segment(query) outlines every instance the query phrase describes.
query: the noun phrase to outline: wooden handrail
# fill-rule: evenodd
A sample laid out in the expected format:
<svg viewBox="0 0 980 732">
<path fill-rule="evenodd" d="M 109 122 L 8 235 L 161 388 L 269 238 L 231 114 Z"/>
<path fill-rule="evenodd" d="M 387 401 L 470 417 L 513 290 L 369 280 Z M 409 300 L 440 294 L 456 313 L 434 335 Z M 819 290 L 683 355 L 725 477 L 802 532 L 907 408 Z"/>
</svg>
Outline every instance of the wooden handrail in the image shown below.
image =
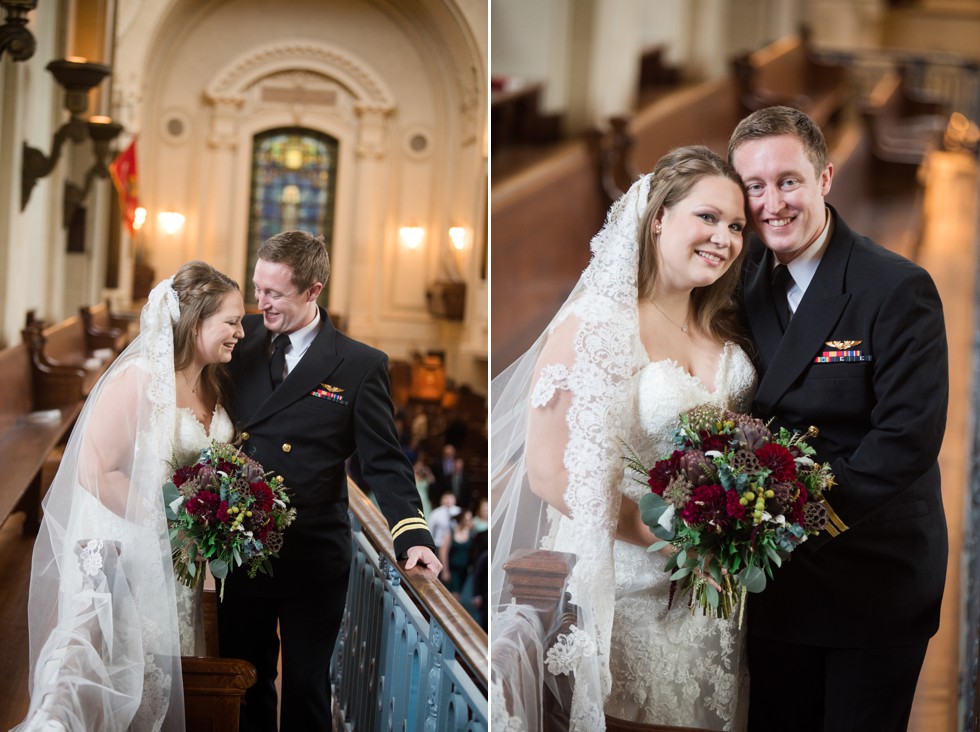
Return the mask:
<svg viewBox="0 0 980 732">
<path fill-rule="evenodd" d="M 488 689 L 489 660 L 487 635 L 444 585 L 431 572 L 417 567 L 407 571 L 404 567 L 404 561 L 397 561 L 394 555 L 388 524 L 374 504 L 352 481 L 348 479 L 349 503 L 352 511 L 362 525 L 364 533 L 371 543 L 393 566 L 397 566 L 405 587 L 423 614 L 436 621 L 445 632 L 464 661 L 474 680 L 484 691 Z"/>
</svg>

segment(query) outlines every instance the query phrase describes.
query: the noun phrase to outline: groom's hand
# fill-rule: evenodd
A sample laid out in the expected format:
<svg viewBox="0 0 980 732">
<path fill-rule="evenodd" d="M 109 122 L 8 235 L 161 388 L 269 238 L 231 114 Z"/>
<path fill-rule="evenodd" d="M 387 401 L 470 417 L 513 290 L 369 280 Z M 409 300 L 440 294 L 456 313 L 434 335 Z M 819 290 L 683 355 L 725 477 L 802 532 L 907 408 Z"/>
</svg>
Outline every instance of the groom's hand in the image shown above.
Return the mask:
<svg viewBox="0 0 980 732">
<path fill-rule="evenodd" d="M 438 577 L 442 569 L 442 564 L 429 547 L 421 545 L 410 547 L 407 551 L 405 569 L 410 569 L 414 567 L 418 564 L 432 572 Z"/>
</svg>

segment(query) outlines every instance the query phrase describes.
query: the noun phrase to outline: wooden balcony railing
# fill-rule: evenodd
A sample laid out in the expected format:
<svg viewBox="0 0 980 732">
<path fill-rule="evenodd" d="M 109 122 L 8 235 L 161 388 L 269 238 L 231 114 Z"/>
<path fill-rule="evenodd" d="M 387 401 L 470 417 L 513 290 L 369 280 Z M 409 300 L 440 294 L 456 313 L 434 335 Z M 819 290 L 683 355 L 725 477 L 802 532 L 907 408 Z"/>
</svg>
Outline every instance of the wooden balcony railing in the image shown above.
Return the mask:
<svg viewBox="0 0 980 732">
<path fill-rule="evenodd" d="M 386 521 L 371 501 L 353 483 L 349 483 L 354 549 L 347 607 L 331 666 L 337 730 L 444 730 L 448 732 L 485 732 L 488 728 L 488 636 L 437 579 L 423 569 L 404 570 L 395 560 Z"/>
</svg>

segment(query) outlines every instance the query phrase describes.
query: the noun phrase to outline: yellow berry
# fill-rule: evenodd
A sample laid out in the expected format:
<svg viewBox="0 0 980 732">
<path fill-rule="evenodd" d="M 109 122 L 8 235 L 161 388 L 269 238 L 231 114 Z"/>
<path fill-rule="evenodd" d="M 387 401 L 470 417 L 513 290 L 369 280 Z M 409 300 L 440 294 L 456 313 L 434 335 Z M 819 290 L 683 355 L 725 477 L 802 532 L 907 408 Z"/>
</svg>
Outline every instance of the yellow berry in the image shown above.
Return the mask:
<svg viewBox="0 0 980 732">
<path fill-rule="evenodd" d="M 755 500 L 755 494 L 751 491 L 749 491 L 742 495 L 747 501 L 751 501 Z"/>
<path fill-rule="evenodd" d="M 768 498 L 773 498 L 774 496 L 774 491 L 770 489 L 765 491 L 765 497 Z"/>
</svg>

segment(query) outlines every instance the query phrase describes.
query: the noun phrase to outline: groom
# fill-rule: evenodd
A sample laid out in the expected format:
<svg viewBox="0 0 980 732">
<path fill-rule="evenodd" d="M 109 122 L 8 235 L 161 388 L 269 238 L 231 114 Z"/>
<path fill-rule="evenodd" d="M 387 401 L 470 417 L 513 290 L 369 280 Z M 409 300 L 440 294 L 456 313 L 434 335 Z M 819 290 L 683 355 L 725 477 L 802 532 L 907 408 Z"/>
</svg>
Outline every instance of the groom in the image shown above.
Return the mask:
<svg viewBox="0 0 980 732">
<path fill-rule="evenodd" d="M 752 596 L 749 607 L 750 731 L 904 732 L 928 641 L 938 628 L 947 557 L 947 538 L 937 459 L 945 426 L 948 391 L 947 350 L 941 301 L 930 276 L 920 267 L 850 230 L 838 213 L 824 202 L 834 175 L 822 132 L 806 114 L 786 107 L 769 107 L 741 120 L 729 141 L 728 156 L 746 186 L 749 215 L 756 236 L 750 244 L 743 280 L 743 307 L 754 343 L 760 378 L 753 411 L 789 428 L 818 427 L 817 458 L 831 463 L 838 484 L 828 492 L 829 530 L 800 546 L 762 594 Z"/>
<path fill-rule="evenodd" d="M 401 449 L 395 429 L 385 354 L 339 333 L 316 300 L 329 276 L 329 262 L 322 238 L 291 230 L 268 239 L 260 246 L 253 281 L 260 314 L 244 317 L 245 339 L 236 349 L 231 365 L 235 394 L 234 417 L 241 431 L 242 449 L 269 470 L 282 475 L 298 517 L 286 531 L 280 557 L 272 561 L 274 576 L 250 579 L 240 572 L 229 575 L 218 614 L 221 655 L 246 659 L 256 665 L 258 681 L 247 693 L 240 729 L 267 732 L 277 730 L 276 677 L 281 638 L 282 662 L 281 730 L 331 730 L 331 699 L 328 668 L 344 611 L 352 553 L 345 460 L 357 449 L 363 477 L 373 492 L 390 526 L 395 555 L 407 559 L 406 569 L 420 564 L 438 576 L 441 569 L 420 505 L 412 468 Z"/>
</svg>

